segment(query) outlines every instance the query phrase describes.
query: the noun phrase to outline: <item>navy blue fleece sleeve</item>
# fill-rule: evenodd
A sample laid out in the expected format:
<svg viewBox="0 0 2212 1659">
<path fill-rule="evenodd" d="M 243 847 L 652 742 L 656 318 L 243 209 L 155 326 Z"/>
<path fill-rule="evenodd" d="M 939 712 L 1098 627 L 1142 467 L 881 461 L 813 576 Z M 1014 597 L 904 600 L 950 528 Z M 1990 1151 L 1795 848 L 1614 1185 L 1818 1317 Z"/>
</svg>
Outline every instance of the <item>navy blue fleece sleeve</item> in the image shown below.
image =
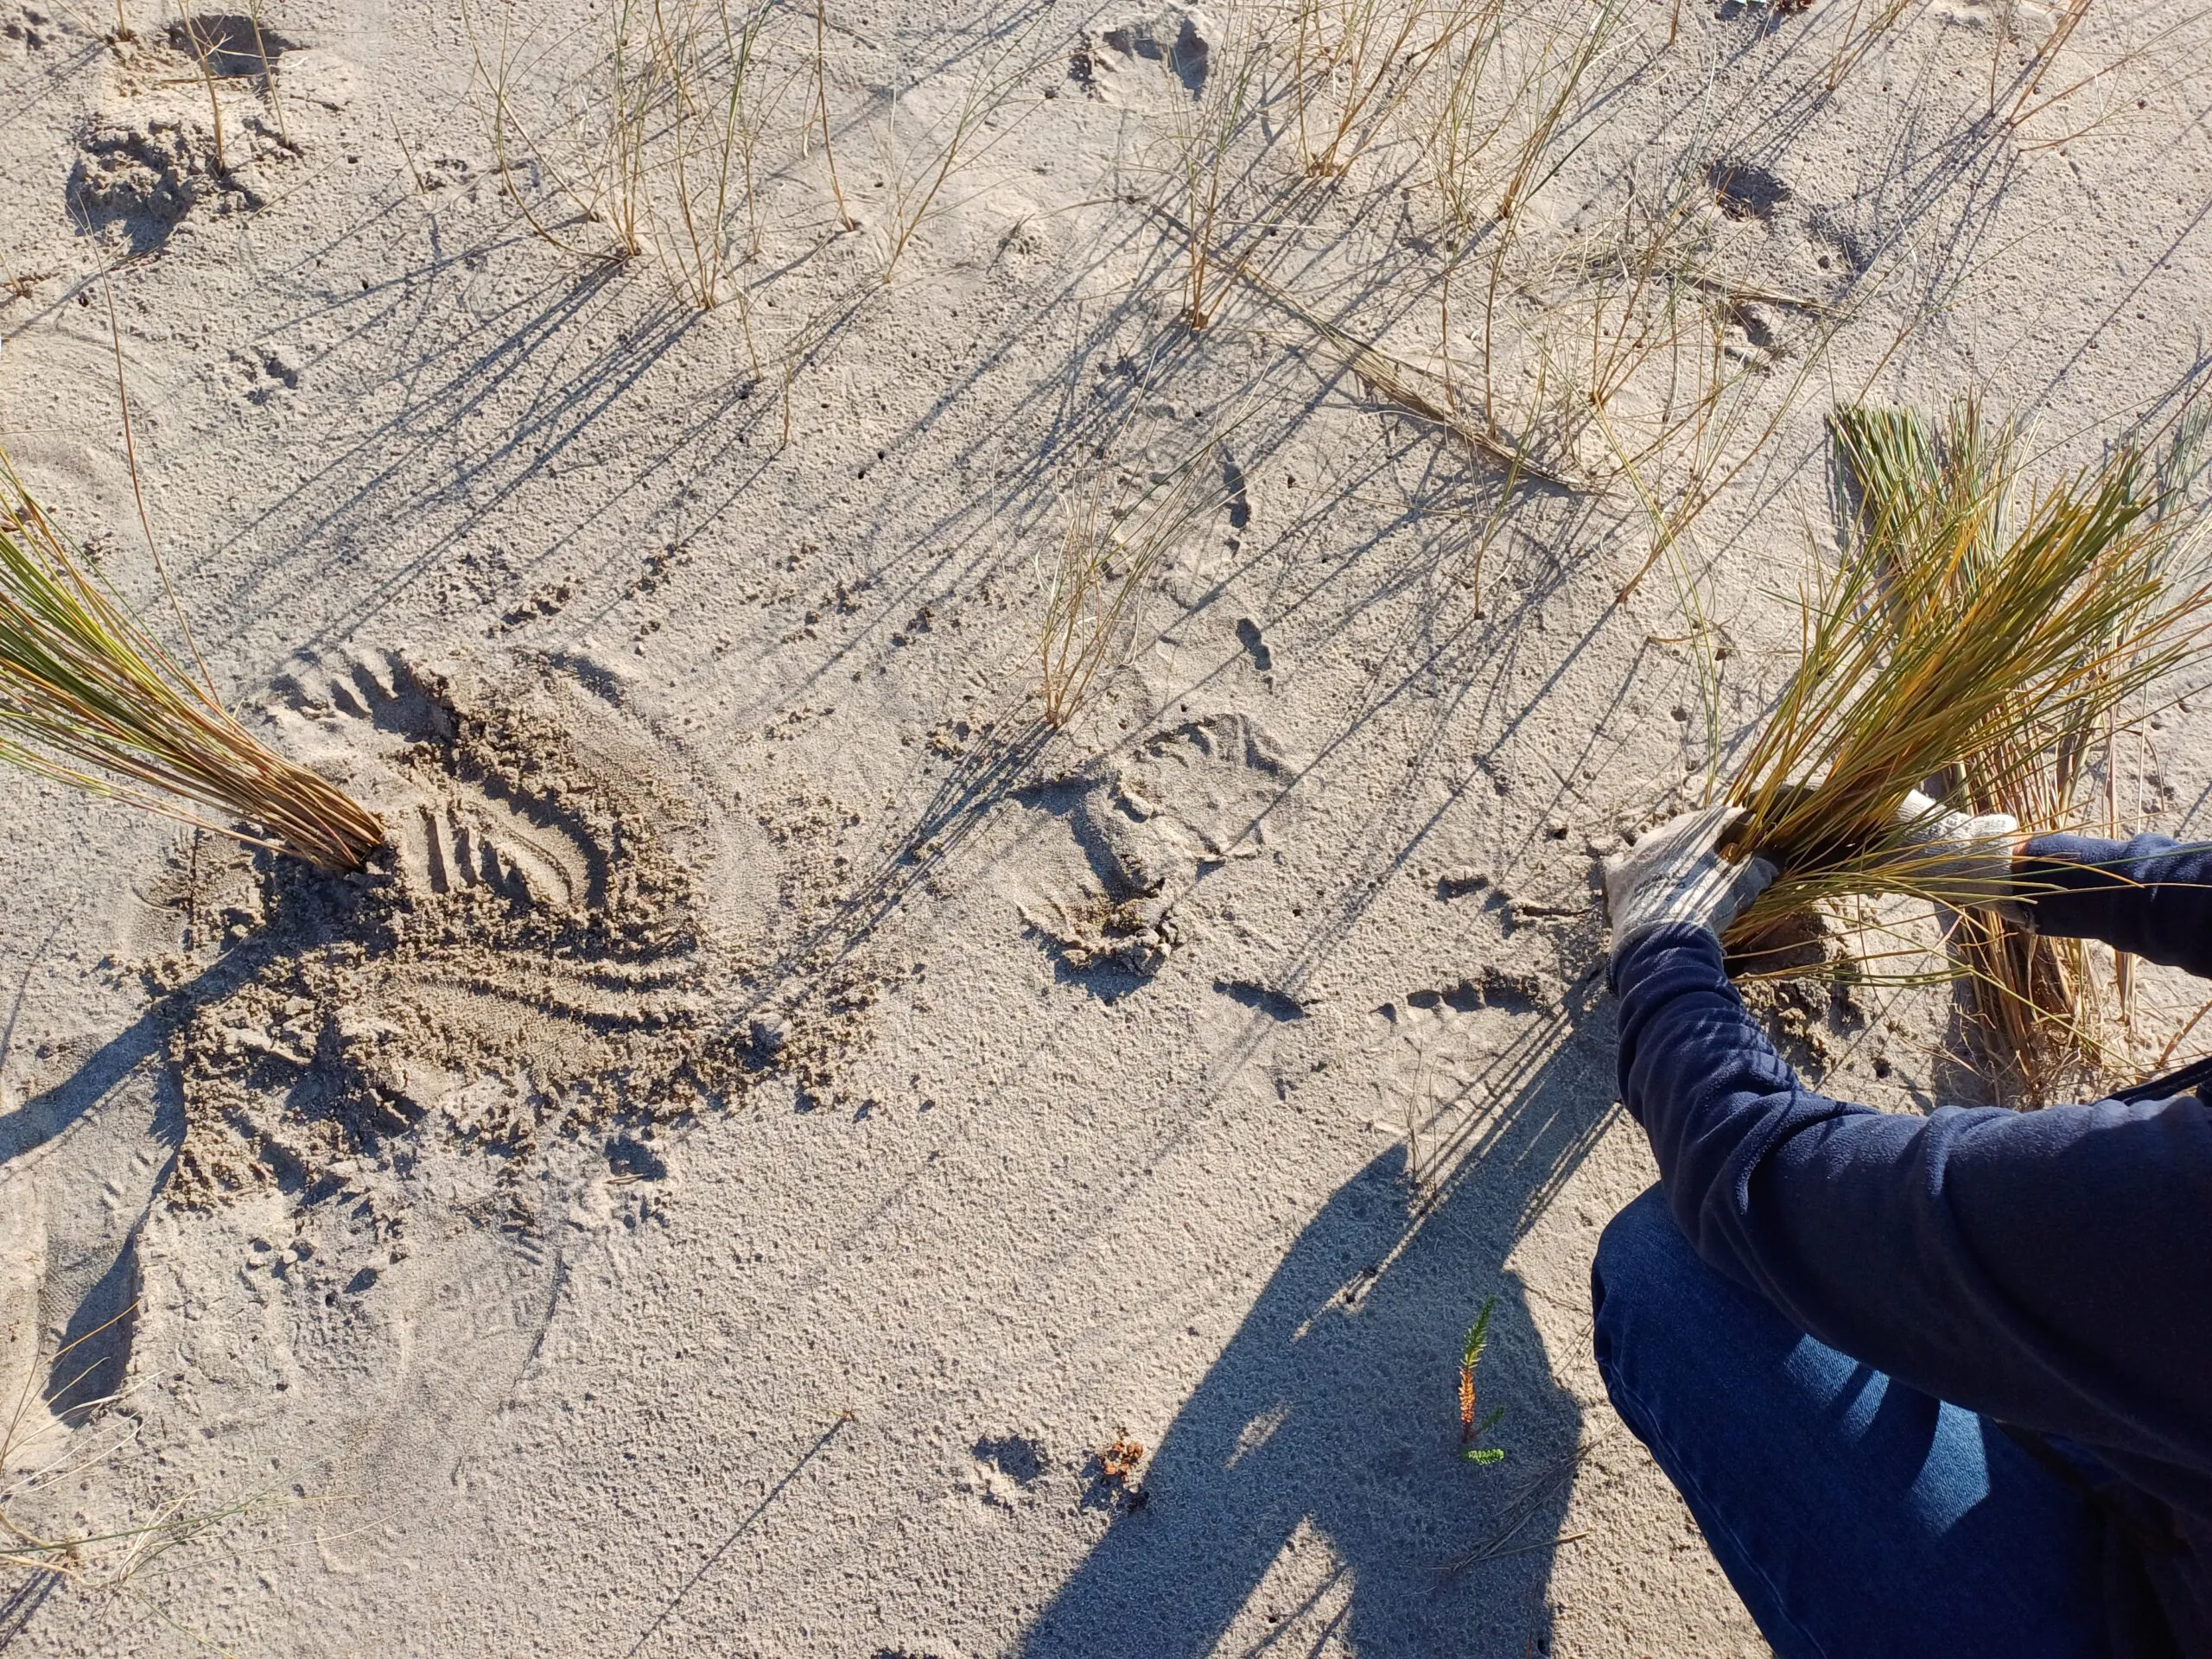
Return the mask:
<svg viewBox="0 0 2212 1659">
<path fill-rule="evenodd" d="M 2007 1421 L 2212 1475 L 2212 1112 L 2193 1096 L 2159 1103 L 2055 1108 L 2035 1113 L 1944 1108 L 1924 1120 L 1836 1102 L 1803 1089 L 1756 1026 L 1726 976 L 1719 944 L 1701 929 L 1675 925 L 1643 936 L 1615 959 L 1622 1099 L 1649 1135 L 1674 1216 L 1706 1262 L 1768 1299 L 1802 1331 L 1924 1391 Z"/>
<path fill-rule="evenodd" d="M 2016 880 L 2029 894 L 2023 900 L 2038 931 L 2053 936 L 2095 938 L 2151 961 L 2212 978 L 2212 847 L 2144 834 L 2124 842 L 2067 835 L 2042 836 L 2029 842 L 2015 865 Z"/>
</svg>

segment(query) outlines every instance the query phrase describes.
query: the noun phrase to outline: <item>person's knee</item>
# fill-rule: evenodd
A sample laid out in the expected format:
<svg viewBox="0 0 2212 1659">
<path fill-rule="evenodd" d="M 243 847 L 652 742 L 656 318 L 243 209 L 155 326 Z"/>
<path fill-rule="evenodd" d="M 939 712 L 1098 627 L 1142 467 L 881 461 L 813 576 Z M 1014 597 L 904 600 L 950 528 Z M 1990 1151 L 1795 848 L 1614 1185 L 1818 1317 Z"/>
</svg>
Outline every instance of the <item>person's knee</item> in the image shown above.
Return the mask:
<svg viewBox="0 0 2212 1659">
<path fill-rule="evenodd" d="M 1653 1289 L 1662 1275 L 1671 1277 L 1680 1271 L 1684 1258 L 1694 1254 L 1668 1211 L 1662 1190 L 1654 1185 L 1617 1213 L 1602 1231 L 1592 1268 L 1593 1310 L 1601 1313 L 1609 1294 L 1637 1300 Z"/>
<path fill-rule="evenodd" d="M 1707 1271 L 1673 1220 L 1661 1189 L 1655 1185 L 1630 1202 L 1609 1222 L 1601 1235 L 1592 1270 L 1594 1354 L 1609 1391 L 1618 1396 L 1619 1367 L 1627 1347 L 1640 1340 L 1648 1345 L 1652 1332 L 1669 1332 L 1678 1323 L 1661 1312 L 1679 1300 L 1685 1277 Z"/>
<path fill-rule="evenodd" d="M 1659 1188 L 1654 1186 L 1628 1205 L 1605 1228 L 1592 1266 L 1593 1344 L 1601 1374 L 1618 1403 L 1624 1379 L 1641 1379 L 1644 1390 L 1676 1389 L 1692 1375 L 1745 1372 L 1779 1365 L 1807 1337 L 1767 1300 L 1707 1263 L 1676 1224 Z"/>
</svg>

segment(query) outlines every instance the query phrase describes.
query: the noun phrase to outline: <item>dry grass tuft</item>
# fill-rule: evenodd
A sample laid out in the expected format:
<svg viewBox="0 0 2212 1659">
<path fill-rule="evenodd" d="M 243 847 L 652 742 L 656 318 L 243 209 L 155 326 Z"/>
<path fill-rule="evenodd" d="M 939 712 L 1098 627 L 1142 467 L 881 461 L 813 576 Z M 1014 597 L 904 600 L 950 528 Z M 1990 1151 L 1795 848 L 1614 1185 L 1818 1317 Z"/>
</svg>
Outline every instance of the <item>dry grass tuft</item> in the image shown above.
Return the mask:
<svg viewBox="0 0 2212 1659">
<path fill-rule="evenodd" d="M 36 1383 L 43 1367 L 33 1365 L 10 1400 L 0 1401 L 0 1572 L 21 1575 L 17 1597 L 44 1584 L 64 1583 L 80 1592 L 125 1592 L 169 1622 L 136 1587 L 132 1580 L 155 1560 L 219 1523 L 260 1506 L 256 1498 L 211 1512 L 189 1512 L 181 1502 L 168 1504 L 151 1521 L 94 1532 L 56 1533 L 25 1520 L 25 1509 L 73 1508 L 91 1472 L 111 1463 L 136 1444 L 139 1424 L 131 1414 L 111 1411 L 118 1395 L 73 1402 L 64 1418 L 54 1415 Z M 134 1316 L 137 1305 L 58 1349 L 52 1360 L 57 1370 L 73 1363 L 79 1348 L 96 1342 L 114 1325 Z M 64 1396 L 98 1366 L 82 1370 L 59 1391 Z M 82 1427 L 98 1418 L 98 1429 Z"/>
<path fill-rule="evenodd" d="M 1122 500 L 1122 487 L 1112 472 L 1102 472 L 1077 491 L 1071 501 L 1060 558 L 1052 579 L 1039 645 L 1039 692 L 1045 719 L 1055 729 L 1067 726 L 1103 671 L 1125 650 L 1134 630 L 1144 584 L 1183 535 L 1220 501 L 1223 490 L 1209 481 L 1218 469 L 1220 434 L 1215 435 L 1169 471 L 1151 474 L 1132 499 Z"/>
<path fill-rule="evenodd" d="M 0 757 L 41 775 L 296 856 L 331 872 L 359 869 L 385 840 L 381 821 L 325 779 L 275 753 L 226 713 L 204 677 L 196 677 L 157 642 L 34 498 L 0 451 Z M 212 822 L 194 808 L 221 815 Z"/>
<path fill-rule="evenodd" d="M 770 74 L 767 34 L 777 9 L 762 0 L 619 0 L 604 27 L 603 54 L 575 82 L 564 131 L 550 141 L 536 137 L 518 113 L 517 79 L 563 76 L 551 53 L 531 58 L 504 29 L 491 53 L 466 8 L 477 78 L 486 97 L 495 166 L 505 191 L 533 233 L 563 251 L 626 261 L 652 253 L 680 299 L 709 311 L 729 296 L 734 268 L 759 250 L 757 171 L 766 130 L 790 84 L 791 73 Z M 523 174 L 532 174 L 572 214 L 564 223 L 549 220 L 523 184 Z M 606 241 L 576 240 L 573 226 L 598 226 Z M 838 191 L 839 219 L 849 226 Z"/>
<path fill-rule="evenodd" d="M 1187 226 L 1185 320 L 1193 331 L 1204 331 L 1215 317 L 1214 293 L 1224 278 L 1216 266 L 1220 254 L 1218 234 L 1233 177 L 1230 171 L 1231 153 L 1252 114 L 1263 53 L 1246 35 L 1215 54 L 1216 66 L 1200 98 L 1178 115 L 1172 133 Z"/>
<path fill-rule="evenodd" d="M 924 223 L 949 205 L 940 200 L 949 182 L 1009 137 L 1033 105 L 1007 118 L 1004 109 L 1035 66 L 1027 59 L 1026 36 L 1018 33 L 980 65 L 951 117 L 933 124 L 923 123 L 923 147 L 902 149 L 899 128 L 900 93 L 893 93 L 880 136 L 882 168 L 889 185 L 888 216 L 883 230 L 885 285 L 890 284 L 899 263 Z"/>
<path fill-rule="evenodd" d="M 1473 54 L 1452 58 L 1454 45 L 1470 33 L 1487 37 L 1503 11 L 1503 0 L 1459 0 L 1436 6 L 1417 0 L 1298 0 L 1290 90 L 1295 105 L 1300 168 L 1310 178 L 1339 178 L 1386 126 L 1433 62 L 1451 58 L 1455 77 L 1473 60 L 1477 75 L 1487 41 Z"/>
</svg>

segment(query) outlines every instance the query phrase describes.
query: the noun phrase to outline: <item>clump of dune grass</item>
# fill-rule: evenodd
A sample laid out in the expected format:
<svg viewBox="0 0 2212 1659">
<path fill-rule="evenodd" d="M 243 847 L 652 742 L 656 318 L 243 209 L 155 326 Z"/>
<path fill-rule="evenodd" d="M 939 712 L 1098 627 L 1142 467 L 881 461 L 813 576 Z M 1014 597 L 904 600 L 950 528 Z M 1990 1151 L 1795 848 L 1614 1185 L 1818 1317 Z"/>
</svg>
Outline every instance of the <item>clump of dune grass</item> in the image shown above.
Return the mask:
<svg viewBox="0 0 2212 1659">
<path fill-rule="evenodd" d="M 25 486 L 4 452 L 0 452 L 0 757 L 39 774 L 296 857 L 328 871 L 359 870 L 385 840 L 381 821 L 327 780 L 270 750 L 226 711 L 202 672 L 196 676 L 159 643 Z"/>
<path fill-rule="evenodd" d="M 1945 591 L 1955 594 L 1971 580 L 1972 566 L 1995 558 L 2006 502 L 2017 470 L 2017 438 L 2011 426 L 1986 420 L 1971 398 L 1955 405 L 1944 432 L 1911 410 L 1847 407 L 1832 417 L 1839 472 L 1861 550 L 1887 571 L 1944 554 L 1951 547 L 1950 524 L 1971 520 L 1971 531 L 1943 571 Z M 2046 1104 L 2073 1083 L 2092 1081 L 2107 1071 L 2105 998 L 2086 942 L 2042 937 L 1999 910 L 1974 907 L 1959 911 L 1950 928 L 1949 950 L 1964 971 L 1967 1033 L 1983 1071 L 2001 1096 L 2031 1107 Z M 1962 810 L 2006 813 L 2035 828 L 2077 827 L 2085 821 L 2086 765 L 2107 734 L 2096 722 L 2100 698 L 2082 697 L 2063 703 L 2036 725 L 1997 721 L 1948 770 L 1948 796 Z M 2113 613 L 2113 634 L 2139 633 L 2158 600 L 2147 590 Z M 1922 620 L 1893 602 L 1885 607 L 1884 623 L 1895 633 L 1910 630 Z"/>
<path fill-rule="evenodd" d="M 1804 601 L 1800 659 L 1729 791 L 1746 814 L 1737 835 L 1777 863 L 1783 874 L 1730 932 L 1731 950 L 1755 971 L 1790 933 L 1785 920 L 1834 901 L 1901 893 L 1956 911 L 1949 969 L 1968 980 L 1975 1039 L 1999 1090 L 2024 1104 L 2041 1103 L 2058 1083 L 2103 1067 L 2087 963 L 2076 946 L 2036 938 L 1996 907 L 2006 893 L 1968 891 L 1915 842 L 1929 826 L 1898 822 L 1909 793 L 1929 789 L 1954 810 L 2011 813 L 2027 834 L 2088 827 L 2088 773 L 2127 711 L 2205 647 L 2212 582 L 2196 557 L 2193 524 L 2140 447 L 2126 446 L 2023 501 L 2015 435 L 1962 402 L 1942 430 L 1910 411 L 1844 407 L 1831 418 L 1847 545 L 1836 571 Z"/>
<path fill-rule="evenodd" d="M 593 44 L 603 49 L 582 75 L 572 75 L 556 48 L 526 55 L 504 27 L 488 54 L 470 10 L 463 8 L 479 82 L 487 99 L 494 165 L 504 190 L 534 235 L 564 251 L 626 261 L 652 253 L 677 297 L 701 311 L 711 310 L 733 294 L 736 267 L 757 254 L 760 236 L 758 168 L 768 124 L 791 84 L 790 71 L 770 73 L 769 30 L 778 9 L 762 0 L 618 0 Z M 550 76 L 563 79 L 569 122 L 541 137 L 518 117 L 515 82 Z M 555 224 L 542 211 L 543 200 L 567 206 L 570 219 Z M 849 226 L 832 157 L 829 165 L 841 224 Z M 599 237 L 576 238 L 579 225 L 599 226 Z M 526 188 L 525 175 L 543 188 Z"/>
</svg>

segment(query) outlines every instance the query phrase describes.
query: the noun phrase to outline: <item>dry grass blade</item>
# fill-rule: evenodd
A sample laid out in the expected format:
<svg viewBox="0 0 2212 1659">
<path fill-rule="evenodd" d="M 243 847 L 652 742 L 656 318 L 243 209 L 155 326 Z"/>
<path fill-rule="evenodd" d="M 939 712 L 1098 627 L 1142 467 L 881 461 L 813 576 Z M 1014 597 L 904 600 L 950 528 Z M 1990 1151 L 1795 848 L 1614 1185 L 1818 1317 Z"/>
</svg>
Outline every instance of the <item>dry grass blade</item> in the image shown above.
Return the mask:
<svg viewBox="0 0 2212 1659">
<path fill-rule="evenodd" d="M 581 191 L 569 182 L 566 170 L 552 162 L 532 139 L 515 112 L 512 86 L 518 63 L 516 48 L 503 18 L 497 54 L 487 62 L 472 8 L 464 3 L 461 15 L 471 44 L 474 73 L 489 99 L 489 130 L 494 167 L 504 192 L 534 235 L 567 253 L 587 255 L 595 251 L 565 238 L 533 208 L 518 178 L 518 161 L 568 200 L 583 221 L 616 223 L 622 216 L 619 210 L 602 212 L 601 200 L 612 180 L 600 176 L 594 164 L 587 187 Z M 613 256 L 625 258 L 639 249 L 620 244 L 619 235 Z M 518 158 L 512 147 L 518 143 L 524 153 Z M 605 153 L 613 153 L 611 142 Z"/>
<path fill-rule="evenodd" d="M 1503 467 L 1515 479 L 1533 479 L 1560 488 L 1573 487 L 1563 474 L 1536 461 L 1511 440 L 1476 423 L 1451 404 L 1449 394 L 1440 388 L 1434 397 L 1423 387 L 1421 373 L 1314 313 L 1242 260 L 1224 262 L 1258 292 L 1310 328 L 1330 351 L 1383 399 L 1454 436 L 1478 457 Z"/>
<path fill-rule="evenodd" d="M 1510 221 L 1527 199 L 1559 171 L 1577 145 L 1562 153 L 1554 150 L 1554 141 L 1576 110 L 1582 84 L 1606 50 L 1625 10 L 1614 3 L 1600 3 L 1590 11 L 1586 21 L 1567 15 L 1558 22 L 1524 88 L 1524 96 L 1534 114 L 1514 153 L 1512 168 L 1495 213 L 1498 221 Z"/>
<path fill-rule="evenodd" d="M 210 1512 L 189 1512 L 181 1503 L 170 1503 L 150 1522 L 53 1535 L 26 1522 L 16 1508 L 24 1499 L 49 1514 L 54 1506 L 38 1496 L 81 1491 L 86 1476 L 135 1445 L 139 1424 L 129 1413 L 113 1411 L 121 1395 L 74 1402 L 63 1420 L 51 1416 L 40 1399 L 35 1366 L 0 1417 L 0 1567 L 22 1575 L 35 1586 L 41 1579 L 67 1583 L 80 1590 L 124 1590 L 146 1565 L 221 1521 L 245 1513 L 261 1502 L 254 1498 Z M 52 1357 L 56 1369 L 73 1363 L 73 1355 L 136 1313 L 136 1302 L 121 1313 L 60 1346 Z M 97 1417 L 112 1432 L 79 1437 L 84 1425 Z M 76 1382 L 99 1368 L 95 1365 L 79 1370 Z"/>
<path fill-rule="evenodd" d="M 1477 0 L 1454 33 L 1455 51 L 1447 46 L 1438 107 L 1427 139 L 1433 181 L 1462 237 L 1478 229 L 1491 214 L 1479 171 L 1482 158 L 1505 128 L 1503 116 L 1486 105 L 1487 82 L 1501 53 L 1504 0 Z"/>
<path fill-rule="evenodd" d="M 2171 496 L 2138 449 L 2122 448 L 2012 512 L 2018 467 L 2012 431 L 1986 423 L 1969 400 L 1941 433 L 1909 411 L 1844 408 L 1832 420 L 1849 546 L 1836 575 L 1804 605 L 1801 657 L 1774 713 L 1738 771 L 1731 798 L 1747 810 L 1742 840 L 1773 856 L 1784 873 L 1732 933 L 1731 945 L 1755 962 L 1783 919 L 1842 897 L 1900 892 L 1969 912 L 2001 895 L 1963 891 L 1943 877 L 1896 819 L 1908 792 L 1938 779 L 1957 808 L 2012 813 L 2029 833 L 2080 826 L 2087 760 L 2120 710 L 2204 646 L 2212 584 L 2193 560 L 2189 517 L 2165 512 Z M 1954 969 L 1968 977 L 1993 1075 L 2008 1094 L 2031 1103 L 2101 1063 L 2085 963 L 2073 950 L 2036 941 L 1983 909 L 1956 927 Z"/>
<path fill-rule="evenodd" d="M 209 100 L 217 172 L 227 175 L 223 115 L 212 63 L 214 46 L 204 37 L 188 3 L 181 10 L 181 29 L 189 50 L 200 72 Z"/>
<path fill-rule="evenodd" d="M 1193 331 L 1203 331 L 1213 319 L 1211 278 L 1217 251 L 1216 231 L 1223 212 L 1230 155 L 1247 122 L 1262 56 L 1248 37 L 1242 37 L 1226 48 L 1226 61 L 1213 72 L 1196 104 L 1179 116 L 1173 132 L 1188 218 L 1185 321 Z"/>
<path fill-rule="evenodd" d="M 815 10 L 815 44 L 814 71 L 817 107 L 824 158 L 840 226 L 849 232 L 858 227 L 848 207 L 835 161 L 828 89 L 827 25 L 824 0 L 817 0 Z"/>
<path fill-rule="evenodd" d="M 2020 78 L 2021 90 L 2006 117 L 2007 124 L 2017 128 L 2024 119 L 2031 99 L 2041 91 L 2043 80 L 2088 13 L 2090 0 L 2069 0 L 2050 33 L 2036 48 Z"/>
<path fill-rule="evenodd" d="M 241 727 L 204 686 L 151 636 L 26 489 L 4 453 L 0 453 L 0 757 L 48 777 L 284 852 L 331 871 L 359 869 L 385 839 L 381 821 L 326 780 L 272 752 Z M 232 819 L 257 826 L 258 833 L 232 827 Z"/>
<path fill-rule="evenodd" d="M 1072 719 L 1100 674 L 1122 649 L 1133 627 L 1144 582 L 1192 524 L 1218 503 L 1221 493 L 1205 485 L 1209 465 L 1218 454 L 1218 433 L 1168 473 L 1154 474 L 1134 502 L 1122 505 L 1110 474 L 1096 476 L 1075 498 L 1050 592 L 1039 648 L 1039 696 L 1047 723 L 1062 728 Z"/>
<path fill-rule="evenodd" d="M 969 168 L 1012 134 L 1027 109 L 1005 120 L 1001 111 L 1034 66 L 1021 54 L 1027 40 L 1017 34 L 978 69 L 950 121 L 937 124 L 942 143 L 911 170 L 897 143 L 900 95 L 892 95 L 883 131 L 884 169 L 890 184 L 891 212 L 886 229 L 883 281 L 889 285 L 898 264 L 924 223 L 942 208 L 938 200 L 950 178 Z"/>
<path fill-rule="evenodd" d="M 784 131 L 778 120 L 802 73 L 790 60 L 795 29 L 775 0 L 620 0 L 599 26 L 547 43 L 511 39 L 505 20 L 496 43 L 480 33 L 472 5 L 462 6 L 499 185 L 534 234 L 567 253 L 620 262 L 652 253 L 679 299 L 703 312 L 730 300 L 748 303 L 741 268 L 761 254 L 763 154 Z M 548 104 L 554 113 L 531 125 L 521 111 Z M 854 228 L 838 194 L 838 225 Z"/>
<path fill-rule="evenodd" d="M 1501 9 L 1500 0 L 1434 7 L 1406 0 L 1338 0 L 1332 3 L 1300 0 L 1292 88 L 1297 103 L 1301 163 L 1309 177 L 1341 177 L 1402 103 L 1432 61 L 1448 54 L 1459 35 L 1492 21 Z M 1335 118 L 1322 128 L 1326 142 L 1318 154 L 1306 149 L 1310 78 L 1336 92 Z"/>
<path fill-rule="evenodd" d="M 672 158 L 673 188 L 668 192 L 683 241 L 666 232 L 656 235 L 674 289 L 699 310 L 711 310 L 721 297 L 732 253 L 728 224 L 734 175 L 746 203 L 749 249 L 757 239 L 757 213 L 752 185 L 755 129 L 753 71 L 768 8 L 757 5 L 734 19 L 725 0 L 702 18 L 683 4 L 663 5 L 655 0 L 649 44 L 669 91 L 666 140 Z M 709 103 L 715 73 L 727 79 L 727 91 Z"/>
<path fill-rule="evenodd" d="M 1827 88 L 1833 92 L 1845 77 L 1888 36 L 1897 30 L 1921 0 L 1856 0 L 1829 62 L 1826 78 Z"/>
</svg>

